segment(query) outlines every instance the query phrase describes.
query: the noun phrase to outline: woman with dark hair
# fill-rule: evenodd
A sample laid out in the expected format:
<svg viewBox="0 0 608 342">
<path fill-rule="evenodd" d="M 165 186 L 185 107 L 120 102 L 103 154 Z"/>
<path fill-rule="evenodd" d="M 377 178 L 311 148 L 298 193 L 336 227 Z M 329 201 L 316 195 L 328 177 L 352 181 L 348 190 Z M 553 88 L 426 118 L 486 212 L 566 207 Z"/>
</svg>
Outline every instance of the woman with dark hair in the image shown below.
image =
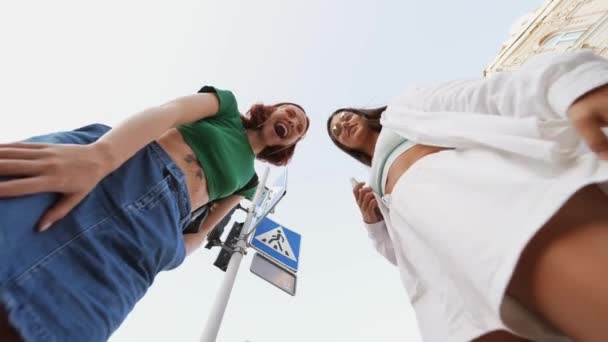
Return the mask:
<svg viewBox="0 0 608 342">
<path fill-rule="evenodd" d="M 235 97 L 231 92 L 212 87 L 204 87 L 196 94 L 184 96 L 136 114 L 114 128 L 95 124 L 75 130 L 35 137 L 23 142 L 0 145 L 0 264 L 0 336 L 3 341 L 105 341 L 119 325 L 152 283 L 157 273 L 178 267 L 186 256 L 201 245 L 209 231 L 242 199 L 253 197 L 257 184 L 254 166 L 255 158 L 277 165 L 286 165 L 293 155 L 296 144 L 308 130 L 309 120 L 301 106 L 291 103 L 282 103 L 270 106 L 255 104 L 243 117 L 239 112 Z M 191 220 L 192 212 L 211 203 L 215 204 L 200 227 L 184 236 L 184 230 Z"/>
<path fill-rule="evenodd" d="M 354 195 L 376 249 L 400 269 L 401 277 L 416 313 L 424 341 L 521 341 L 525 338 L 537 341 L 608 341 L 608 195 L 608 140 L 601 129 L 608 124 L 608 61 L 589 52 L 537 56 L 517 71 L 502 73 L 486 79 L 450 82 L 410 89 L 387 106 L 373 110 L 339 109 L 330 116 L 326 125 L 331 139 L 339 148 L 372 169 L 368 188 L 361 183 L 354 185 Z"/>
<path fill-rule="evenodd" d="M 341 128 L 340 122 L 350 121 L 352 119 L 357 120 L 361 120 L 365 122 L 365 126 L 370 128 L 371 133 L 375 132 L 379 134 L 382 128 L 380 121 L 381 115 L 388 107 L 385 106 L 373 109 L 353 108 L 342 108 L 335 111 L 330 116 L 327 122 L 327 129 L 330 137 L 336 146 L 346 153 L 367 166 L 371 166 L 371 157 L 373 153 L 366 151 L 359 150 L 355 148 L 350 148 L 346 145 L 340 143 L 337 139 L 339 135 L 334 135 L 331 133 L 332 125 L 332 119 L 338 115 L 339 120 L 334 124 L 334 128 Z"/>
</svg>

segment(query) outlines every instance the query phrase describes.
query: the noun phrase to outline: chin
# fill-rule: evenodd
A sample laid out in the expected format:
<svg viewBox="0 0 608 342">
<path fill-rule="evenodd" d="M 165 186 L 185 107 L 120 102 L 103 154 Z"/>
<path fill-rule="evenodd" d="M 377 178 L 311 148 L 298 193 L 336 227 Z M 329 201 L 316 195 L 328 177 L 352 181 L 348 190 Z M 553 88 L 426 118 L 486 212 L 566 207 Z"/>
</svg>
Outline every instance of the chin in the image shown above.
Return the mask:
<svg viewBox="0 0 608 342">
<path fill-rule="evenodd" d="M 362 141 L 367 138 L 366 137 L 366 136 L 363 129 L 357 128 L 353 135 L 352 136 L 352 140 L 356 142 Z"/>
<path fill-rule="evenodd" d="M 267 146 L 274 146 L 280 144 L 281 140 L 276 134 L 273 130 L 268 130 L 270 131 L 265 132 L 264 136 L 264 140 Z"/>
</svg>

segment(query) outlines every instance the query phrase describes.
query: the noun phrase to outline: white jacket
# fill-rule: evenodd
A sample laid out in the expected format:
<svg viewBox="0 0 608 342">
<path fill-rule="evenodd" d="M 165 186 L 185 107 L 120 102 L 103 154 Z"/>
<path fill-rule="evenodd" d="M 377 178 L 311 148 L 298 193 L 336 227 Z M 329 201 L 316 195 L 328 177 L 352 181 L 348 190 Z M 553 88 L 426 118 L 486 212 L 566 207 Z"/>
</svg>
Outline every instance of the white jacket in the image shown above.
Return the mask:
<svg viewBox="0 0 608 342">
<path fill-rule="evenodd" d="M 561 163 L 577 155 L 582 142 L 567 119 L 567 110 L 576 99 L 593 89 L 608 83 L 608 61 L 587 51 L 540 55 L 532 59 L 517 71 L 497 74 L 485 79 L 449 82 L 410 88 L 402 95 L 390 102 L 381 119 L 382 126 L 391 128 L 409 140 L 428 145 L 461 148 L 483 147 L 511 153 L 544 162 Z M 417 315 L 424 341 L 451 341 L 441 327 L 441 313 L 433 310 L 435 294 L 425 293 L 426 288 L 417 275 L 416 267 L 407 258 L 408 250 L 396 252 L 401 244 L 390 237 L 391 227 L 390 216 L 381 198 L 376 197 L 385 220 L 366 227 L 377 251 L 400 269 L 401 277 Z"/>
</svg>

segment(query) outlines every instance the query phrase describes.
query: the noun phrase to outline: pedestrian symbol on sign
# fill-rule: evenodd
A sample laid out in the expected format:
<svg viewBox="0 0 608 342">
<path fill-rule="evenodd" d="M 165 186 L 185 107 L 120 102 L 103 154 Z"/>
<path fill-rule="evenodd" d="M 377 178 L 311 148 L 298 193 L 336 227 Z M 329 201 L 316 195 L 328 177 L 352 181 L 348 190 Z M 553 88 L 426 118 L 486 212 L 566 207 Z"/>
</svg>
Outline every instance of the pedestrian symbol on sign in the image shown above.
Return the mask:
<svg viewBox="0 0 608 342">
<path fill-rule="evenodd" d="M 272 246 L 275 250 L 279 249 L 282 253 L 283 252 L 283 248 L 281 245 L 281 243 L 285 240 L 281 233 L 282 233 L 279 229 L 276 234 L 277 235 L 273 235 L 269 241 L 266 243 Z M 271 245 L 275 240 L 277 244 Z M 266 238 L 261 241 L 265 242 Z M 286 254 L 288 255 L 289 253 L 287 252 Z"/>
<path fill-rule="evenodd" d="M 273 249 L 291 260 L 296 261 L 292 248 L 289 242 L 285 237 L 285 234 L 280 226 L 275 228 L 257 236 L 254 238 L 261 242 L 265 245 Z"/>
</svg>

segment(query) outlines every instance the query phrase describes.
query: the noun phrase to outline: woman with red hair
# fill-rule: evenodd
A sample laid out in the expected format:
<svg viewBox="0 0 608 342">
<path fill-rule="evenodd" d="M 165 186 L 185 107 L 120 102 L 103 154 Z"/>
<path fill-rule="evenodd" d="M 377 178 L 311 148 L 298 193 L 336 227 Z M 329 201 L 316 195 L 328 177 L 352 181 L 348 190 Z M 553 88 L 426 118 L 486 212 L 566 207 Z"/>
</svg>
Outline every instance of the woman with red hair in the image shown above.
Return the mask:
<svg viewBox="0 0 608 342">
<path fill-rule="evenodd" d="M 301 106 L 291 103 L 281 103 L 270 106 L 255 104 L 244 117 L 239 113 L 236 100 L 232 92 L 207 86 L 196 94 L 184 96 L 136 114 L 114 128 L 95 124 L 75 130 L 35 137 L 21 143 L 0 144 L 0 207 L 0 340 L 5 341 L 106 341 L 146 291 L 158 272 L 178 267 L 187 255 L 200 246 L 208 233 L 241 199 L 253 197 L 257 183 L 254 165 L 255 158 L 277 165 L 286 165 L 293 155 L 296 144 L 308 130 L 309 120 Z M 210 203 L 215 204 L 200 227 L 186 231 L 196 208 L 208 207 Z"/>
</svg>

